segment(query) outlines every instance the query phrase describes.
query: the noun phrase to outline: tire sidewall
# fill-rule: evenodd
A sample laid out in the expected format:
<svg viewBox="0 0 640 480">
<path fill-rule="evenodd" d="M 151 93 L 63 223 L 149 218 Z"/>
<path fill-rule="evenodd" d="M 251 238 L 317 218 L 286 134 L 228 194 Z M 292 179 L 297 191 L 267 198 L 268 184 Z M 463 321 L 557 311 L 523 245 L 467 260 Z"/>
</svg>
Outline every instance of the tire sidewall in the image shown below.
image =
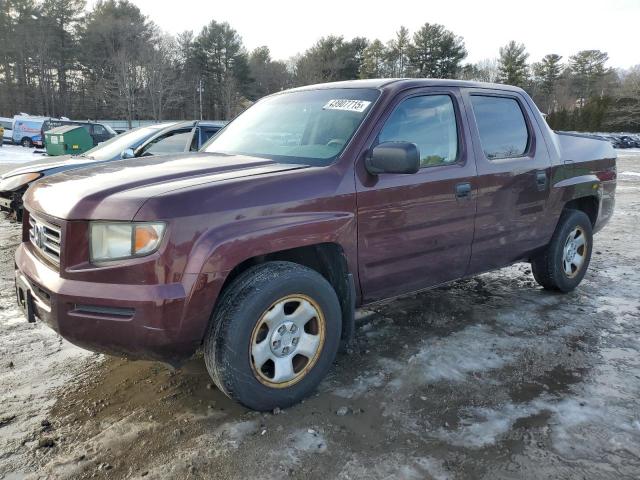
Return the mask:
<svg viewBox="0 0 640 480">
<path fill-rule="evenodd" d="M 565 218 L 556 234 L 552 247 L 551 256 L 553 279 L 559 290 L 566 292 L 574 290 L 580 283 L 583 279 L 588 269 L 593 249 L 593 234 L 591 222 L 589 218 L 585 213 L 575 210 L 571 210 L 565 217 Z M 564 248 L 568 235 L 579 225 L 583 230 L 587 239 L 586 248 L 587 249 L 584 263 L 578 273 L 573 277 L 569 277 L 565 274 L 563 266 L 563 256 Z"/>
<path fill-rule="evenodd" d="M 333 363 L 339 347 L 341 327 L 341 310 L 336 294 L 330 284 L 318 273 L 305 267 L 288 269 L 276 278 L 260 279 L 256 270 L 254 280 L 250 280 L 232 295 L 241 301 L 225 309 L 225 313 L 211 333 L 215 336 L 212 340 L 215 346 L 212 353 L 205 350 L 205 355 L 212 354 L 215 365 L 215 373 L 224 391 L 248 407 L 258 410 L 270 410 L 276 407 L 286 407 L 298 402 L 312 391 L 327 373 Z M 312 298 L 322 311 L 325 321 L 325 336 L 323 348 L 311 370 L 300 380 L 291 386 L 283 388 L 269 387 L 258 380 L 251 366 L 250 345 L 253 329 L 266 310 L 275 302 L 284 297 L 299 294 Z M 233 297 L 224 300 L 234 302 Z"/>
</svg>

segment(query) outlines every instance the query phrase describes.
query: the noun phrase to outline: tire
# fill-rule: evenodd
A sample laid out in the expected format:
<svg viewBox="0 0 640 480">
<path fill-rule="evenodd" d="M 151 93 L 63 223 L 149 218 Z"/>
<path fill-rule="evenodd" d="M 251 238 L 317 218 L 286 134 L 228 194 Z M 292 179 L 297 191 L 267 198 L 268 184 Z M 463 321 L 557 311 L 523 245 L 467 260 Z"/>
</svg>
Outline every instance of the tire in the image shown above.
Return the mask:
<svg viewBox="0 0 640 480">
<path fill-rule="evenodd" d="M 543 288 L 567 293 L 572 291 L 580 284 L 589 266 L 593 245 L 593 236 L 591 220 L 583 211 L 568 209 L 563 212 L 550 242 L 545 249 L 531 261 L 532 271 L 534 278 Z M 582 242 L 584 242 L 582 246 L 577 246 Z"/>
<path fill-rule="evenodd" d="M 254 410 L 265 411 L 291 406 L 310 394 L 325 376 L 334 361 L 339 347 L 342 321 L 340 304 L 336 293 L 327 280 L 314 270 L 291 262 L 270 262 L 250 268 L 238 276 L 224 291 L 214 311 L 204 342 L 204 356 L 207 369 L 214 382 L 227 396 Z"/>
<path fill-rule="evenodd" d="M 23 147 L 28 148 L 32 148 L 33 146 L 33 142 L 30 138 L 26 137 L 25 137 L 23 138 L 22 138 L 21 142 L 20 142 Z"/>
</svg>

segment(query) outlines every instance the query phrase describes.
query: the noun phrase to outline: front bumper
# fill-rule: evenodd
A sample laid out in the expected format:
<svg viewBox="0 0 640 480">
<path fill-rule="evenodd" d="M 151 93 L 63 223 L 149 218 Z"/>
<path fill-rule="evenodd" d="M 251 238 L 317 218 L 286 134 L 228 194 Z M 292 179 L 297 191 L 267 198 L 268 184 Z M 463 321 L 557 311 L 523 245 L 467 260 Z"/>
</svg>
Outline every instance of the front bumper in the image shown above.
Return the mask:
<svg viewBox="0 0 640 480">
<path fill-rule="evenodd" d="M 133 358 L 153 359 L 176 364 L 192 355 L 199 344 L 200 338 L 190 330 L 181 327 L 187 303 L 185 292 L 197 276 L 183 278 L 183 282 L 160 285 L 135 285 L 87 282 L 62 278 L 59 273 L 41 261 L 30 249 L 27 243 L 22 243 L 17 249 L 15 257 L 16 292 L 18 301 L 30 320 L 40 320 L 73 343 L 89 350 Z"/>
</svg>

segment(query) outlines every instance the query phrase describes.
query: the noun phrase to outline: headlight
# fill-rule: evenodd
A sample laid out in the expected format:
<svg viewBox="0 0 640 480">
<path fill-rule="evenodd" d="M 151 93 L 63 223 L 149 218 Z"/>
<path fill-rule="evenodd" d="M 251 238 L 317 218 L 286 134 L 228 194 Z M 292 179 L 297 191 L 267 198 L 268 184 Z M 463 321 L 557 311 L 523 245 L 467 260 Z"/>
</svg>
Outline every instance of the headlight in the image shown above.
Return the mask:
<svg viewBox="0 0 640 480">
<path fill-rule="evenodd" d="M 90 222 L 90 252 L 92 261 L 102 261 L 128 258 L 146 255 L 154 252 L 158 247 L 162 239 L 166 225 L 160 222 L 134 222 L 130 223 L 122 222 Z"/>
<path fill-rule="evenodd" d="M 43 175 L 37 172 L 31 172 L 33 173 L 28 173 L 11 176 L 5 178 L 0 181 L 0 191 L 12 191 L 18 189 L 23 186 L 25 186 L 29 183 L 38 179 Z"/>
</svg>

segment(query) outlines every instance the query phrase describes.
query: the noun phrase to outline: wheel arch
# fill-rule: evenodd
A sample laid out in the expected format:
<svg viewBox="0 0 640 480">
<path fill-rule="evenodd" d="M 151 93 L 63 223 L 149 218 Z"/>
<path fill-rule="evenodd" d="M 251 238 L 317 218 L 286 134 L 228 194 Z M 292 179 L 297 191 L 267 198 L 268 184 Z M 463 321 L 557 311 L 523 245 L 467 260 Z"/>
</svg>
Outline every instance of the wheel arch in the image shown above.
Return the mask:
<svg viewBox="0 0 640 480">
<path fill-rule="evenodd" d="M 355 311 L 356 295 L 354 278 L 348 267 L 347 257 L 343 246 L 335 242 L 323 242 L 264 253 L 250 257 L 234 266 L 225 277 L 212 312 L 214 311 L 218 302 L 225 290 L 238 276 L 253 266 L 274 261 L 285 261 L 295 263 L 311 269 L 319 273 L 329 282 L 336 292 L 341 307 L 342 317 L 341 347 L 344 351 L 352 342 L 355 326 Z"/>
<path fill-rule="evenodd" d="M 589 217 L 592 226 L 594 229 L 598 218 L 599 211 L 600 199 L 595 195 L 589 195 L 575 198 L 565 203 L 563 210 L 568 210 L 570 209 L 582 211 Z"/>
</svg>

